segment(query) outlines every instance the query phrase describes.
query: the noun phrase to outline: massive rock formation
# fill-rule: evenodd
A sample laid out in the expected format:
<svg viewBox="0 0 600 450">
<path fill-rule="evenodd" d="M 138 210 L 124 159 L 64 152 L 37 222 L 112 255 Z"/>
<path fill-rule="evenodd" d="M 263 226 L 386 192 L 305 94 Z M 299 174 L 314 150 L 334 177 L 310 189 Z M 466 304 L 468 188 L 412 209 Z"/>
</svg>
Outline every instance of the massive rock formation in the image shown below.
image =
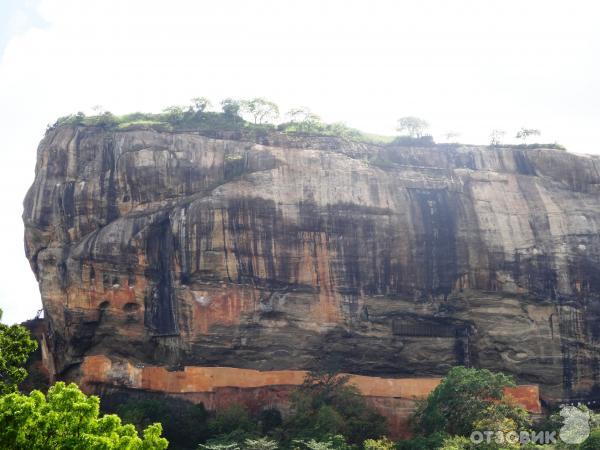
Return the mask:
<svg viewBox="0 0 600 450">
<path fill-rule="evenodd" d="M 334 362 L 342 372 L 392 378 L 441 376 L 453 365 L 464 364 L 512 373 L 520 382 L 541 384 L 542 395 L 549 399 L 592 395 L 599 382 L 600 292 L 600 160 L 545 148 L 527 149 L 437 145 L 425 148 L 369 145 L 335 138 L 294 136 L 271 132 L 252 143 L 238 136 L 203 136 L 193 132 L 159 132 L 147 129 L 123 131 L 81 126 L 63 126 L 49 132 L 39 146 L 35 180 L 25 200 L 26 252 L 39 283 L 48 325 L 45 344 L 53 371 L 62 378 L 85 379 L 86 357 L 110 356 L 113 381 L 120 377 L 119 367 L 159 366 L 176 371 L 191 366 L 268 370 L 306 370 L 318 360 Z"/>
</svg>

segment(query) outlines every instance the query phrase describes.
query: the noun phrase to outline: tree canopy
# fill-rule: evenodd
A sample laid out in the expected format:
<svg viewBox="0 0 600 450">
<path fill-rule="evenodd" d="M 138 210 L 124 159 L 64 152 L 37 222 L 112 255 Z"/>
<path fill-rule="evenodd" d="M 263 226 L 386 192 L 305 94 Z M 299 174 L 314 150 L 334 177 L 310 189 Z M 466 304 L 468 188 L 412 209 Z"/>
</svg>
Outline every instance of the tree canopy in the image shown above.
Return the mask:
<svg viewBox="0 0 600 450">
<path fill-rule="evenodd" d="M 209 99 L 205 97 L 196 97 L 191 99 L 192 103 L 192 108 L 194 112 L 201 113 L 211 106 L 211 103 Z"/>
<path fill-rule="evenodd" d="M 227 98 L 221 101 L 221 107 L 223 112 L 226 116 L 235 117 L 239 116 L 240 106 L 240 102 L 231 98 Z"/>
<path fill-rule="evenodd" d="M 124 422 L 134 424 L 138 432 L 142 432 L 146 427 L 159 421 L 163 427 L 163 434 L 173 448 L 195 448 L 199 442 L 203 442 L 210 437 L 209 422 L 209 413 L 202 403 L 194 404 L 181 399 L 173 398 L 128 399 L 124 401 L 120 400 L 114 409 L 110 407 L 112 399 L 110 395 L 104 398 L 102 403 L 106 411 L 115 412 Z"/>
<path fill-rule="evenodd" d="M 366 439 L 375 439 L 384 435 L 387 430 L 385 418 L 380 415 L 367 405 L 355 386 L 349 384 L 349 378 L 332 372 L 323 371 L 319 372 L 311 372 L 306 378 L 303 383 L 291 396 L 291 409 L 293 413 L 284 426 L 285 431 L 297 439 L 312 439 L 323 440 L 332 436 L 341 435 L 345 436 L 350 443 L 359 443 Z"/>
<path fill-rule="evenodd" d="M 504 130 L 496 129 L 495 129 L 490 132 L 490 145 L 492 146 L 496 146 L 501 145 L 505 135 L 507 134 Z"/>
<path fill-rule="evenodd" d="M 37 342 L 31 338 L 28 330 L 22 326 L 18 325 L 12 325 L 10 326 L 0 323 L 0 395 L 16 391 L 19 384 L 27 377 L 27 370 L 23 367 L 31 353 L 37 349 Z M 2 311 L 0 308 L 0 320 L 2 317 Z"/>
<path fill-rule="evenodd" d="M 424 403 L 420 405 L 415 415 L 415 423 L 417 431 L 423 434 L 428 435 L 438 432 L 443 432 L 453 435 L 468 436 L 473 430 L 488 429 L 499 429 L 498 426 L 509 426 L 519 430 L 529 424 L 529 417 L 526 411 L 512 402 L 510 398 L 506 398 L 504 394 L 504 388 L 515 385 L 513 380 L 508 376 L 501 373 L 494 373 L 486 369 L 467 368 L 460 366 L 452 368 L 443 380 L 430 394 Z"/>
<path fill-rule="evenodd" d="M 308 108 L 301 107 L 290 109 L 287 113 L 291 124 L 295 124 L 300 132 L 308 132 L 317 130 L 323 126 L 321 118 L 316 114 L 310 111 Z"/>
<path fill-rule="evenodd" d="M 263 98 L 260 97 L 249 100 L 244 100 L 240 103 L 241 111 L 250 115 L 253 119 L 255 124 L 262 124 L 271 120 L 277 119 L 279 116 L 279 109 L 276 104 Z"/>
<path fill-rule="evenodd" d="M 540 130 L 532 128 L 528 128 L 522 127 L 517 133 L 515 137 L 518 139 L 523 140 L 523 142 L 526 142 L 529 137 L 533 136 L 537 136 L 541 135 L 541 134 Z"/>
<path fill-rule="evenodd" d="M 99 417 L 99 398 L 95 396 L 86 396 L 74 383 L 67 385 L 61 381 L 50 388 L 47 395 L 34 389 L 29 396 L 15 392 L 0 397 L 0 448 L 10 448 L 14 450 L 44 450 L 50 448 L 81 450 L 93 449 L 100 450 L 156 450 L 167 449 L 168 441 L 161 437 L 162 428 L 159 423 L 148 426 L 143 432 L 143 437 L 139 437 L 134 425 L 123 425 L 119 417 L 111 414 Z"/>
<path fill-rule="evenodd" d="M 428 122 L 423 119 L 417 117 L 411 116 L 407 116 L 399 119 L 398 118 L 397 131 L 407 133 L 410 137 L 415 138 L 421 138 L 424 132 L 429 126 Z"/>
</svg>

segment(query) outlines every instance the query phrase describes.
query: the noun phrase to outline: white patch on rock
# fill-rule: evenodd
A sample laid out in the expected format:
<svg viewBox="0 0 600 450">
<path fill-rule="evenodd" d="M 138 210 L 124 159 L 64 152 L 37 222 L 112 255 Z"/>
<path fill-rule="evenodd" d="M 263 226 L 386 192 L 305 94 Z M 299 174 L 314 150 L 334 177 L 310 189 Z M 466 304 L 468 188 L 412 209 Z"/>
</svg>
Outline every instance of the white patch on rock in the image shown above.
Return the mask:
<svg viewBox="0 0 600 450">
<path fill-rule="evenodd" d="M 192 291 L 193 300 L 203 306 L 208 306 L 212 302 L 210 298 L 203 295 L 199 293 L 195 292 Z"/>
</svg>

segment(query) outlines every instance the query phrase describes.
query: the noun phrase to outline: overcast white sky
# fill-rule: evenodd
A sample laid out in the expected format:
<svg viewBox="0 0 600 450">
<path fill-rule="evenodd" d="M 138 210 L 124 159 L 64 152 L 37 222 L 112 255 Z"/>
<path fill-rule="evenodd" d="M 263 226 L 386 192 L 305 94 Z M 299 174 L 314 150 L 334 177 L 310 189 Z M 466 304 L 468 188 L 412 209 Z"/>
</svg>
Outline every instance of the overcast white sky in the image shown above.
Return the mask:
<svg viewBox="0 0 600 450">
<path fill-rule="evenodd" d="M 0 0 L 0 155 L 2 214 L 0 225 L 0 306 L 4 311 L 3 321 L 10 323 L 32 317 L 41 306 L 37 286 L 24 256 L 22 237 L 22 200 L 33 179 L 36 147 L 47 125 L 62 115 L 100 105 L 113 112 L 158 111 L 168 105 L 186 103 L 193 96 L 207 96 L 216 103 L 225 97 L 265 96 L 277 102 L 283 110 L 296 106 L 308 106 L 328 121 L 342 121 L 366 131 L 392 135 L 397 117 L 413 114 L 427 119 L 438 137 L 451 130 L 461 133 L 461 142 L 487 143 L 490 130 L 498 127 L 513 135 L 521 125 L 542 129 L 542 141 L 561 143 L 577 153 L 600 153 L 600 140 L 596 133 L 600 120 L 600 3 L 593 1 L 504 0 L 500 1 L 434 0 L 396 1 L 305 0 L 301 1 L 225 0 L 204 1 L 100 0 Z"/>
</svg>

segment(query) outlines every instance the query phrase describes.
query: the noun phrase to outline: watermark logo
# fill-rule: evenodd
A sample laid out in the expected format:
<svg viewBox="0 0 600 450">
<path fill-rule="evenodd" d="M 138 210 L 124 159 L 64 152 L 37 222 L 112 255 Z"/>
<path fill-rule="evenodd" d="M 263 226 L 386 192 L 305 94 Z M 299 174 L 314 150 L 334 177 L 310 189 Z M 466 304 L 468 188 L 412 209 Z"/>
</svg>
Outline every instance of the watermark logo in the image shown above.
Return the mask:
<svg viewBox="0 0 600 450">
<path fill-rule="evenodd" d="M 522 445 L 530 443 L 543 445 L 556 444 L 559 436 L 561 441 L 567 444 L 581 444 L 590 436 L 590 412 L 579 408 L 575 406 L 565 406 L 561 408 L 560 415 L 563 419 L 563 424 L 558 433 L 558 438 L 556 431 L 539 431 L 535 432 L 529 431 L 510 431 L 506 432 L 502 431 L 474 431 L 470 437 L 472 443 L 479 444 L 483 443 L 510 444 L 518 444 Z"/>
<path fill-rule="evenodd" d="M 556 444 L 557 440 L 555 431 L 550 432 L 546 431 L 533 432 L 525 431 L 510 431 L 506 432 L 502 431 L 491 431 L 476 431 L 472 432 L 470 438 L 472 443 L 479 444 L 484 443 L 489 444 L 493 443 L 500 444 L 524 445 L 530 443 L 543 445 Z"/>
<path fill-rule="evenodd" d="M 560 414 L 563 419 L 563 425 L 559 432 L 559 436 L 562 441 L 568 444 L 580 444 L 586 440 L 590 433 L 590 427 L 589 423 L 590 419 L 590 415 L 589 411 L 584 411 L 574 406 L 566 406 L 561 409 Z"/>
</svg>

